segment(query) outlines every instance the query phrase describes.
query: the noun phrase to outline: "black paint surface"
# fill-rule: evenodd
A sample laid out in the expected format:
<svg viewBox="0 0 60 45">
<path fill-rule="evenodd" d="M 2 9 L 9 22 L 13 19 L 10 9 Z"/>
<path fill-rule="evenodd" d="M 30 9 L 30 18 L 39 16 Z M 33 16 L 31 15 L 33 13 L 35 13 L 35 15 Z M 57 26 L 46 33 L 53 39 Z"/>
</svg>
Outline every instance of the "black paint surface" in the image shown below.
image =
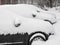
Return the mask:
<svg viewBox="0 0 60 45">
<path fill-rule="evenodd" d="M 8 43 L 11 42 L 9 43 L 14 42 L 26 42 L 28 38 L 28 33 L 23 33 L 25 34 L 16 33 L 18 34 L 11 34 L 3 35 L 5 34 L 0 35 L 0 43 L 6 43 L 6 42 Z"/>
</svg>

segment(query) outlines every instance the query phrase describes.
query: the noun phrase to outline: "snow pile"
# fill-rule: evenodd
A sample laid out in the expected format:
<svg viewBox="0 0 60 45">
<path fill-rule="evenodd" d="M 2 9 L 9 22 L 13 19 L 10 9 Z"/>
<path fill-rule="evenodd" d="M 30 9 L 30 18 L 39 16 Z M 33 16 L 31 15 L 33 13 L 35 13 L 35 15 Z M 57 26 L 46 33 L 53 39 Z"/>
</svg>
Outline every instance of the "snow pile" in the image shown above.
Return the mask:
<svg viewBox="0 0 60 45">
<path fill-rule="evenodd" d="M 48 20 L 52 23 L 55 23 L 56 21 L 56 16 L 54 14 L 50 13 L 46 12 L 48 13 L 44 12 L 42 12 L 36 15 L 38 15 L 37 19 L 38 18 L 44 20 Z"/>
<path fill-rule="evenodd" d="M 1 13 L 0 18 L 0 27 L 1 25 L 0 29 L 0 33 L 3 34 L 11 33 L 12 34 L 13 33 L 14 34 L 18 32 L 18 33 L 21 32 L 26 32 L 30 33 L 36 31 L 42 31 L 47 33 L 51 33 L 53 30 L 53 26 L 48 22 L 41 20 L 37 19 L 25 18 L 17 15 L 9 11 L 4 9 L 0 9 L 0 15 Z M 20 26 L 19 27 L 15 27 L 16 24 L 20 24 Z"/>
<path fill-rule="evenodd" d="M 42 11 L 40 10 L 39 9 L 39 8 L 32 5 L 24 4 L 19 4 L 15 5 L 2 5 L 1 7 L 5 9 L 15 13 L 22 16 L 28 17 L 32 17 L 32 13 L 33 14 L 37 13 L 37 11 Z"/>
<path fill-rule="evenodd" d="M 58 19 L 60 19 L 60 6 L 56 7 L 54 7 L 49 9 L 49 11 L 46 11 L 53 14 L 56 15 L 57 20 Z"/>
<path fill-rule="evenodd" d="M 47 13 L 43 10 L 35 6 L 26 4 L 19 4 L 15 5 L 4 5 L 0 6 L 2 8 L 10 11 L 20 16 L 23 16 L 29 18 L 35 18 L 44 20 L 48 20 L 52 22 L 50 23 L 55 23 L 56 21 L 56 16 L 54 14 L 48 13 Z"/>
</svg>

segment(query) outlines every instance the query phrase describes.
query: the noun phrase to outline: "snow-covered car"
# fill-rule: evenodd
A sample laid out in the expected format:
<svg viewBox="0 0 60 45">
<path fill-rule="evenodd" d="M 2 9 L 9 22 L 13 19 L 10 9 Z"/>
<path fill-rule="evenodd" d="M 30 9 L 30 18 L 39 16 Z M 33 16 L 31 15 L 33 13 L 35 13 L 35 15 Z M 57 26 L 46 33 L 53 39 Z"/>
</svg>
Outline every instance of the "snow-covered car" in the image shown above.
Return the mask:
<svg viewBox="0 0 60 45">
<path fill-rule="evenodd" d="M 56 16 L 53 14 L 47 12 L 46 14 L 46 11 L 43 10 L 35 6 L 27 4 L 18 4 L 16 5 L 2 5 L 2 8 L 10 11 L 19 15 L 20 16 L 22 16 L 30 18 L 34 18 L 41 19 L 47 21 L 48 21 L 52 24 L 56 23 Z"/>
<path fill-rule="evenodd" d="M 25 17 L 19 16 L 14 13 L 5 9 L 0 9 L 0 43 L 6 43 L 6 42 L 8 43 L 12 41 L 12 42 L 15 42 L 16 41 L 17 43 L 18 39 L 21 39 L 21 36 L 19 36 L 19 33 L 23 34 L 27 32 L 28 33 L 28 38 L 26 40 L 27 40 L 28 44 L 32 44 L 32 42 L 37 38 L 40 37 L 42 41 L 45 41 L 48 40 L 48 37 L 52 34 L 54 33 L 54 29 L 53 29 L 53 26 L 49 22 L 37 19 L 39 19 L 25 18 Z M 14 34 L 17 34 L 17 35 L 14 35 Z M 16 36 L 18 39 L 16 39 Z M 24 37 L 22 39 L 26 37 Z M 19 40 L 20 42 L 21 40 Z M 11 40 L 9 41 L 9 40 Z M 0 7 L 1 8 L 1 7 Z M 23 35 L 24 36 L 24 35 Z M 18 37 L 17 37 L 18 36 Z M 27 37 L 27 36 L 26 36 Z M 16 40 L 15 40 L 16 39 Z M 17 41 L 16 41 L 17 40 Z"/>
</svg>

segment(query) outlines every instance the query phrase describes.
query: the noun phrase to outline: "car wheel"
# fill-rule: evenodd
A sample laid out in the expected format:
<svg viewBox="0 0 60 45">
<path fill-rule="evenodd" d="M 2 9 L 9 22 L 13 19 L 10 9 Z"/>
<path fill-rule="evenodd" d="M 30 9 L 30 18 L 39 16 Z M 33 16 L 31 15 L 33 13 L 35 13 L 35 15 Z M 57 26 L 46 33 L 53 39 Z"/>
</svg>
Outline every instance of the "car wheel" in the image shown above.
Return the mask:
<svg viewBox="0 0 60 45">
<path fill-rule="evenodd" d="M 49 35 L 43 32 L 39 31 L 32 33 L 29 35 L 29 39 L 28 43 L 30 44 L 27 45 L 32 45 L 33 42 L 38 40 L 43 41 L 49 40 L 48 39 Z"/>
</svg>

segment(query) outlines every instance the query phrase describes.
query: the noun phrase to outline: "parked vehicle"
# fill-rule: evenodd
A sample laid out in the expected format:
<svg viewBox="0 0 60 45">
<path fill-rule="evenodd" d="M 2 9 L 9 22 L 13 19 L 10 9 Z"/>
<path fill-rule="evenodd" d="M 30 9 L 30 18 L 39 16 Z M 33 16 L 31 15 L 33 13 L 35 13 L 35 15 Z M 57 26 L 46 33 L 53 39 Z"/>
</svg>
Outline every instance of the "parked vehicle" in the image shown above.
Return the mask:
<svg viewBox="0 0 60 45">
<path fill-rule="evenodd" d="M 36 19 L 34 18 L 32 19 L 32 18 L 26 18 L 26 17 L 20 16 L 17 14 L 7 10 L 4 8 L 2 8 L 0 7 L 0 43 L 6 43 L 7 44 L 8 43 L 8 44 L 11 44 L 15 42 L 23 42 L 24 43 L 26 41 L 26 44 L 31 45 L 35 39 L 36 40 L 36 39 L 41 39 L 41 41 L 47 41 L 49 36 L 52 35 L 54 33 L 53 25 L 51 25 L 49 22 L 43 20 Z M 27 34 L 26 37 L 24 37 L 24 33 L 26 33 Z M 17 35 L 20 35 L 20 36 L 17 36 Z M 22 34 L 21 36 L 20 34 Z M 20 39 L 19 41 L 18 39 Z M 25 40 L 25 41 L 22 40 Z M 18 38 L 19 37 L 19 38 Z M 18 38 L 18 39 L 17 38 Z M 15 40 L 16 39 L 16 40 Z"/>
<path fill-rule="evenodd" d="M 55 22 L 56 24 L 56 16 L 54 14 L 46 12 L 47 11 L 42 10 L 42 9 L 32 5 L 26 4 L 19 4 L 15 5 L 3 5 L 1 6 L 2 8 L 10 11 L 14 13 L 20 15 L 18 16 L 23 16 L 29 18 L 34 18 L 43 20 L 48 21 L 53 25 Z"/>
</svg>

